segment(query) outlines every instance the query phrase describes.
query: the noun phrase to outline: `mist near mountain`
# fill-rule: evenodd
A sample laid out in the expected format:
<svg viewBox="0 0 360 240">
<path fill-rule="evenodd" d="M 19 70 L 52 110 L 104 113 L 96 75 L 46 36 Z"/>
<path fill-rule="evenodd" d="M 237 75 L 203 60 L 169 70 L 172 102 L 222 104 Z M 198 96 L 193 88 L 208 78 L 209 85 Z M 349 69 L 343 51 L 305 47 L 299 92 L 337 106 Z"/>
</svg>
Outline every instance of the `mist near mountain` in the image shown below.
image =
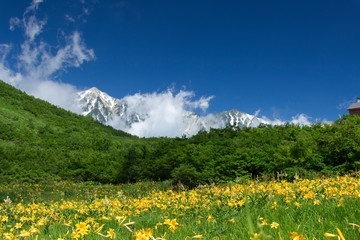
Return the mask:
<svg viewBox="0 0 360 240">
<path fill-rule="evenodd" d="M 205 112 L 209 105 L 210 100 L 214 97 L 202 97 L 195 99 L 195 94 L 190 91 L 180 91 L 176 93 L 169 89 L 166 91 L 158 93 L 128 95 L 121 99 L 114 98 L 101 91 L 96 88 L 92 88 L 85 91 L 79 92 L 79 102 L 85 116 L 91 116 L 95 119 L 101 122 L 135 135 L 143 137 L 157 137 L 162 136 L 173 137 L 185 135 L 192 135 L 196 133 L 200 130 L 199 120 L 199 116 L 191 111 L 198 109 Z"/>
<path fill-rule="evenodd" d="M 199 99 L 195 99 L 195 93 L 187 91 L 180 91 L 176 93 L 172 90 L 168 90 L 163 92 L 148 94 L 141 94 L 139 93 L 119 99 L 114 98 L 94 87 L 78 93 L 78 101 L 82 111 L 82 115 L 92 117 L 96 120 L 120 130 L 142 137 L 171 137 L 192 136 L 201 130 L 208 131 L 212 128 L 223 128 L 229 125 L 239 127 L 256 127 L 262 124 L 282 125 L 287 122 L 278 119 L 272 120 L 265 117 L 259 117 L 259 110 L 253 115 L 236 110 L 225 111 L 213 114 L 206 114 L 205 110 L 208 108 L 210 102 L 213 97 L 202 97 Z M 291 123 L 301 125 L 311 125 L 310 118 L 304 114 L 300 114 L 292 118 Z M 197 109 L 201 109 L 204 114 L 200 115 L 192 112 Z"/>
</svg>

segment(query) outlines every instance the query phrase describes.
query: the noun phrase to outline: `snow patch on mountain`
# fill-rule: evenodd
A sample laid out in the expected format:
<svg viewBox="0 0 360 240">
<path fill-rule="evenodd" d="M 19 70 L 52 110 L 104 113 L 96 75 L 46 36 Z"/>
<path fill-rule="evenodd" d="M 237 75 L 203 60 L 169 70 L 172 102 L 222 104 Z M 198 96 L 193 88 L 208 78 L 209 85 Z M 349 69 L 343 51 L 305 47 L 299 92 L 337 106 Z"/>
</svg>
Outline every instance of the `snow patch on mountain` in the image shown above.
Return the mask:
<svg viewBox="0 0 360 240">
<path fill-rule="evenodd" d="M 111 120 L 112 116 L 116 115 L 117 116 L 123 116 L 126 111 L 126 106 L 121 100 L 114 98 L 94 87 L 84 91 L 78 92 L 78 101 L 82 110 L 82 115 L 87 116 L 91 116 L 96 120 L 105 124 Z"/>
<path fill-rule="evenodd" d="M 184 135 L 189 136 L 193 135 L 202 130 L 208 131 L 212 128 L 223 128 L 229 125 L 240 127 L 255 127 L 262 123 L 265 124 L 271 124 L 266 120 L 237 110 L 233 110 L 201 116 L 191 111 L 185 109 L 190 106 L 205 106 L 211 98 L 202 98 L 197 101 L 191 101 L 189 98 L 193 96 L 191 92 L 186 92 L 182 91 L 174 96 L 170 91 L 158 94 L 139 95 L 129 96 L 122 99 L 118 99 L 114 98 L 94 87 L 78 93 L 78 101 L 84 116 L 90 116 L 101 123 L 113 126 L 113 127 L 142 137 L 161 136 L 166 136 L 171 137 Z"/>
</svg>

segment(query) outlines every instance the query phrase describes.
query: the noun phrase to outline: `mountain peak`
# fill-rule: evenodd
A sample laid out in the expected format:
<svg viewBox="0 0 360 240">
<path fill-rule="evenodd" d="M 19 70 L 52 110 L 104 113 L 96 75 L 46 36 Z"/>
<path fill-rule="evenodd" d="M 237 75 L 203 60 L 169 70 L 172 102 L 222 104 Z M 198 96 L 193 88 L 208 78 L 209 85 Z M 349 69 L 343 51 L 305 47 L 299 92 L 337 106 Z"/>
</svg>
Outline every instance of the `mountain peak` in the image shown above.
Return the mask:
<svg viewBox="0 0 360 240">
<path fill-rule="evenodd" d="M 113 117 L 111 116 L 116 115 L 123 116 L 125 109 L 125 104 L 119 99 L 114 98 L 110 96 L 106 93 L 101 91 L 95 87 L 89 89 L 78 93 L 78 100 L 82 109 L 82 115 L 87 116 L 92 116 L 94 119 L 104 123 L 108 122 Z"/>
<path fill-rule="evenodd" d="M 91 88 L 87 90 L 90 91 L 97 92 L 101 92 L 98 88 L 94 87 Z"/>
<path fill-rule="evenodd" d="M 92 88 L 79 92 L 78 91 L 78 95 L 82 98 L 86 97 L 95 98 L 99 97 L 104 101 L 115 101 L 116 99 L 108 95 L 107 93 L 103 92 L 97 88 L 96 87 L 92 87 Z"/>
<path fill-rule="evenodd" d="M 79 93 L 79 102 L 83 111 L 82 114 L 86 116 L 91 116 L 95 119 L 105 124 L 111 124 L 115 127 L 124 131 L 129 131 L 133 126 L 133 124 L 140 122 L 146 122 L 149 117 L 147 113 L 140 113 L 133 109 L 130 112 L 127 105 L 121 100 L 110 96 L 106 93 L 101 91 L 95 87 L 93 87 L 85 91 Z M 232 108 L 232 110 L 211 114 L 204 116 L 200 116 L 193 112 L 185 111 L 182 117 L 182 126 L 175 126 L 182 130 L 181 135 L 191 135 L 195 134 L 200 130 L 204 130 L 208 131 L 212 128 L 223 128 L 229 125 L 241 127 L 255 127 L 262 123 L 269 124 L 265 120 L 238 110 Z M 166 116 L 157 116 L 160 117 L 168 117 Z M 141 125 L 136 125 L 137 127 Z"/>
</svg>

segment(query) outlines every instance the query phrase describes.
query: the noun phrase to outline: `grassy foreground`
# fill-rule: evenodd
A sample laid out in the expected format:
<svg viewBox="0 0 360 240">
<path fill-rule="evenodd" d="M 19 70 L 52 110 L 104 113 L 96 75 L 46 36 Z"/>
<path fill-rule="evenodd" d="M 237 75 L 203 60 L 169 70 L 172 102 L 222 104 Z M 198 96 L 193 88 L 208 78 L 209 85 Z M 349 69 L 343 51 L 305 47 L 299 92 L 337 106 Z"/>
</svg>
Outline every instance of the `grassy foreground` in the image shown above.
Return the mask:
<svg viewBox="0 0 360 240">
<path fill-rule="evenodd" d="M 293 182 L 278 180 L 261 182 L 257 181 L 220 185 L 200 186 L 191 190 L 183 189 L 181 185 L 173 187 L 165 182 L 160 183 L 144 182 L 135 184 L 113 185 L 81 184 L 67 183 L 43 185 L 1 185 L 0 190 L 0 197 L 5 200 L 0 204 L 0 239 L 145 239 L 293 239 L 297 240 L 310 239 L 360 239 L 359 231 L 360 219 L 360 182 L 359 175 L 309 180 L 297 179 Z"/>
</svg>

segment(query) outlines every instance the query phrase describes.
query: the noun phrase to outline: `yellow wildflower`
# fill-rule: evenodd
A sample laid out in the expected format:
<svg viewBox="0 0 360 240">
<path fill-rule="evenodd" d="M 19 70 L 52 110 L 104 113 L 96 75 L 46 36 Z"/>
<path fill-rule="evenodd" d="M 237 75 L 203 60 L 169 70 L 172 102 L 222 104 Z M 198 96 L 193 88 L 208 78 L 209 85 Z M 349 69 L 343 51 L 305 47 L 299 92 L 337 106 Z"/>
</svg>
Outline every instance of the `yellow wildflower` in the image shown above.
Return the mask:
<svg viewBox="0 0 360 240">
<path fill-rule="evenodd" d="M 111 218 L 105 216 L 101 216 L 103 217 L 99 218 L 99 220 L 111 220 Z"/>
<path fill-rule="evenodd" d="M 124 216 L 117 216 L 116 215 L 115 220 L 121 223 L 127 218 Z"/>
<path fill-rule="evenodd" d="M 1 221 L 3 222 L 7 222 L 8 220 L 8 216 L 4 215 L 3 217 L 2 215 Z"/>
<path fill-rule="evenodd" d="M 325 233 L 324 236 L 329 237 L 337 237 L 337 235 L 329 233 Z"/>
<path fill-rule="evenodd" d="M 339 236 L 341 240 L 345 240 L 345 239 L 342 233 L 338 227 L 337 230 Z"/>
<path fill-rule="evenodd" d="M 256 233 L 252 236 L 254 237 L 250 237 L 250 239 L 255 239 L 253 240 L 257 239 L 260 239 L 260 234 Z"/>
<path fill-rule="evenodd" d="M 146 231 L 142 229 L 138 231 L 134 232 L 133 236 L 137 239 L 135 240 L 148 240 L 152 237 L 153 231 L 151 228 L 147 229 Z"/>
<path fill-rule="evenodd" d="M 30 232 L 24 230 L 22 231 L 21 232 L 19 236 L 22 237 L 30 237 L 31 233 L 30 235 Z"/>
<path fill-rule="evenodd" d="M 306 240 L 306 238 L 301 234 L 296 233 L 298 232 L 290 232 L 291 236 L 290 235 L 290 239 L 297 240 Z"/>
<path fill-rule="evenodd" d="M 197 235 L 192 237 L 194 239 L 200 239 L 204 238 L 203 235 Z"/>
<path fill-rule="evenodd" d="M 264 219 L 261 224 L 261 225 L 265 226 L 268 225 L 267 221 L 268 220 Z"/>
<path fill-rule="evenodd" d="M 277 222 L 272 222 L 271 224 L 271 228 L 273 228 L 277 229 L 279 225 Z"/>
<path fill-rule="evenodd" d="M 76 239 L 80 238 L 80 234 L 76 231 L 74 232 L 70 235 L 72 237 L 70 238 L 75 238 Z"/>
<path fill-rule="evenodd" d="M 110 228 L 109 231 L 106 232 L 109 233 L 105 236 L 112 238 L 110 239 L 116 238 L 116 234 L 112 228 Z"/>
<path fill-rule="evenodd" d="M 15 226 L 16 229 L 20 229 L 22 226 L 22 224 L 20 223 L 16 223 Z"/>
<path fill-rule="evenodd" d="M 31 234 L 36 233 L 40 233 L 40 231 L 36 228 L 33 226 L 32 225 L 29 231 Z"/>
<path fill-rule="evenodd" d="M 3 237 L 5 237 L 5 239 L 9 240 L 13 240 L 14 238 L 14 234 L 10 233 L 5 233 L 4 232 Z"/>
<path fill-rule="evenodd" d="M 123 226 L 129 226 L 135 224 L 135 222 L 131 222 L 123 224 Z"/>
<path fill-rule="evenodd" d="M 82 236 L 88 234 L 89 230 L 89 224 L 88 226 L 85 222 L 81 222 L 77 224 L 76 225 L 76 226 L 78 233 L 82 235 Z"/>
<path fill-rule="evenodd" d="M 176 220 L 176 219 L 171 220 L 167 219 L 166 218 L 164 224 L 170 225 L 169 226 L 169 230 L 173 232 L 176 230 L 178 225 L 179 225 Z"/>
<path fill-rule="evenodd" d="M 210 214 L 207 218 L 208 221 L 215 222 L 216 221 L 212 215 Z"/>
</svg>

